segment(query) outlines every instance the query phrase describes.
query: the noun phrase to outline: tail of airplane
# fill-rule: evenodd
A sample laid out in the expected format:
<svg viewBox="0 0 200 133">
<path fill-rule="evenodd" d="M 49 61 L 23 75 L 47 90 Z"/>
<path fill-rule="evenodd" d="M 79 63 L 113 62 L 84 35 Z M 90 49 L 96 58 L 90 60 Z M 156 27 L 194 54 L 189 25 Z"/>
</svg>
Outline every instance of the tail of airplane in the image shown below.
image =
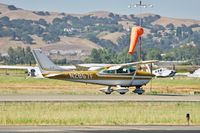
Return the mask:
<svg viewBox="0 0 200 133">
<path fill-rule="evenodd" d="M 33 50 L 32 51 L 33 55 L 36 61 L 36 62 L 38 65 L 42 73 L 44 73 L 46 71 L 61 71 L 65 70 L 60 67 L 54 64 L 40 49 L 35 49 Z"/>
</svg>

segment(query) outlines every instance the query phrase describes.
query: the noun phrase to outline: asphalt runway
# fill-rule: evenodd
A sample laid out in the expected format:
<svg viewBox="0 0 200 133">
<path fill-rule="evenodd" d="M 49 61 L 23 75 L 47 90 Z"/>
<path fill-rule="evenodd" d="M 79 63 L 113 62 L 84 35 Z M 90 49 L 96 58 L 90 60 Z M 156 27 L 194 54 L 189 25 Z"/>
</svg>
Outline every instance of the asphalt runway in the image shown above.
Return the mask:
<svg viewBox="0 0 200 133">
<path fill-rule="evenodd" d="M 200 96 L 196 95 L 188 95 L 182 96 L 184 95 L 179 96 L 175 95 L 174 96 L 170 95 L 0 95 L 0 102 L 200 102 Z"/>
<path fill-rule="evenodd" d="M 14 133 L 24 132 L 29 133 L 35 132 L 48 133 L 199 133 L 200 131 L 200 126 L 0 126 L 0 133 L 5 133 L 9 132 Z"/>
</svg>

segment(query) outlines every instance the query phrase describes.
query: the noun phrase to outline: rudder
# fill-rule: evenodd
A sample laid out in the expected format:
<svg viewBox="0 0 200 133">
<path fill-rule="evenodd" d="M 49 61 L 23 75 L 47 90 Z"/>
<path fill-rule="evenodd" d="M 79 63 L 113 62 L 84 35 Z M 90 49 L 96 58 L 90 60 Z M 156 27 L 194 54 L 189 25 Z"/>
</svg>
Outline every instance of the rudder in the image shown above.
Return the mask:
<svg viewBox="0 0 200 133">
<path fill-rule="evenodd" d="M 63 69 L 58 66 L 51 61 L 42 51 L 41 49 L 36 49 L 32 50 L 33 55 L 36 61 L 36 62 L 38 65 L 42 73 L 45 71 L 62 71 Z"/>
</svg>

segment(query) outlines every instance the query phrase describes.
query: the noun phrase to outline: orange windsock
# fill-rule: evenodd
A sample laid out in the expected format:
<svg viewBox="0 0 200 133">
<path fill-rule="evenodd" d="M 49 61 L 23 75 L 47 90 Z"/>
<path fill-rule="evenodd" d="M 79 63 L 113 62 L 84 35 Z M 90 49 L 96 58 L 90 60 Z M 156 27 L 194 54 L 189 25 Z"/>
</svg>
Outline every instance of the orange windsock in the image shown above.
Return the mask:
<svg viewBox="0 0 200 133">
<path fill-rule="evenodd" d="M 129 54 L 131 54 L 132 55 L 136 47 L 138 40 L 138 39 L 144 32 L 143 28 L 138 26 L 139 27 L 134 27 L 132 28 L 130 41 Z"/>
</svg>

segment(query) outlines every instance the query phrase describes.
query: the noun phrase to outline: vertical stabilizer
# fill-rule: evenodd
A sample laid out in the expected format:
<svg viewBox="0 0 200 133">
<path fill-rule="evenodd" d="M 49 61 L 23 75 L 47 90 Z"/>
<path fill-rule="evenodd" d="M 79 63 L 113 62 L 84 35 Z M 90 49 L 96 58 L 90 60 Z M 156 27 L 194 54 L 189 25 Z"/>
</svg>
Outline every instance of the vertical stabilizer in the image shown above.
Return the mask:
<svg viewBox="0 0 200 133">
<path fill-rule="evenodd" d="M 38 65 L 42 73 L 46 71 L 60 71 L 65 70 L 60 67 L 54 64 L 44 53 L 45 52 L 41 52 L 43 51 L 39 49 L 35 49 L 33 50 L 32 51 L 33 55 L 36 61 L 36 62 Z"/>
</svg>

